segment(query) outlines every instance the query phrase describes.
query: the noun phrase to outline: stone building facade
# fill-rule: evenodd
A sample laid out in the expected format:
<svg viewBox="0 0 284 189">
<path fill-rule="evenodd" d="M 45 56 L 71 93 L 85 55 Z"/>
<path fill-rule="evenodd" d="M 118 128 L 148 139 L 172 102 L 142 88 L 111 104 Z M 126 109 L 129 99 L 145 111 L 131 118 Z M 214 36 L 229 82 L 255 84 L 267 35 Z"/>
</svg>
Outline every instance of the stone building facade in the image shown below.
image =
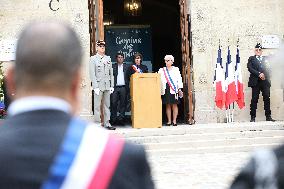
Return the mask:
<svg viewBox="0 0 284 189">
<path fill-rule="evenodd" d="M 34 20 L 44 20 L 51 19 L 60 20 L 71 24 L 79 35 L 85 54 L 84 54 L 82 75 L 83 75 L 81 87 L 81 107 L 80 112 L 83 117 L 91 117 L 91 91 L 88 67 L 90 50 L 89 29 L 89 22 L 88 1 L 66 0 L 62 1 L 56 0 L 29 0 L 25 1 L 7 0 L 0 0 L 0 25 L 1 29 L 0 36 L 0 40 L 12 40 L 16 39 L 23 26 L 28 23 Z M 4 62 L 4 67 L 8 67 L 13 62 Z"/>
<path fill-rule="evenodd" d="M 224 0 L 188 0 L 188 9 L 191 16 L 192 48 L 194 76 L 195 106 L 195 120 L 199 123 L 224 122 L 225 112 L 217 109 L 214 104 L 214 100 L 215 91 L 213 87 L 213 81 L 214 69 L 217 56 L 217 51 L 220 39 L 222 47 L 223 59 L 225 61 L 227 52 L 226 51 L 228 44 L 230 46 L 234 62 L 237 40 L 239 39 L 240 51 L 243 79 L 245 86 L 245 100 L 246 106 L 242 111 L 235 107 L 235 121 L 249 121 L 249 107 L 251 96 L 251 90 L 247 87 L 247 83 L 249 74 L 246 67 L 248 57 L 253 54 L 254 45 L 259 42 L 262 36 L 271 34 L 278 35 L 281 39 L 284 34 L 284 1 L 278 0 L 269 1 L 263 0 L 234 0 L 230 1 Z M 68 22 L 73 26 L 79 35 L 85 51 L 82 83 L 81 88 L 81 98 L 82 100 L 81 115 L 91 117 L 91 91 L 88 67 L 90 53 L 89 18 L 88 1 L 66 0 L 28 0 L 24 1 L 8 0 L 0 0 L 0 40 L 12 39 L 16 39 L 19 32 L 24 24 L 32 20 L 51 19 L 57 19 Z M 279 77 L 272 77 L 271 100 L 272 114 L 273 118 L 280 120 L 284 119 L 283 91 L 280 86 Z M 261 95 L 258 105 L 257 120 L 265 120 Z M 273 49 L 264 50 L 264 54 L 270 53 Z M 5 67 L 9 66 L 12 62 L 5 62 Z"/>
<path fill-rule="evenodd" d="M 235 61 L 236 49 L 237 42 L 239 38 L 240 53 L 242 69 L 242 73 L 244 85 L 245 101 L 246 105 L 244 109 L 240 110 L 235 107 L 235 121 L 247 121 L 250 119 L 249 112 L 249 108 L 251 96 L 251 88 L 246 87 L 249 75 L 247 68 L 247 63 L 248 57 L 254 54 L 254 47 L 257 42 L 261 42 L 262 35 L 276 35 L 282 39 L 284 32 L 284 1 L 277 1 L 255 0 L 248 1 L 244 0 L 235 0 L 231 1 L 223 0 L 190 0 L 189 7 L 191 13 L 192 29 L 194 80 L 196 102 L 195 107 L 195 118 L 198 123 L 219 122 L 223 122 L 225 117 L 225 112 L 216 108 L 214 101 L 215 90 L 212 86 L 214 74 L 214 69 L 217 57 L 217 51 L 219 44 L 219 38 L 221 42 L 223 62 L 226 62 L 227 48 L 230 45 L 232 61 Z M 283 120 L 284 116 L 283 95 L 283 89 L 281 89 L 279 75 L 272 74 L 271 101 L 272 116 L 276 119 Z M 265 120 L 262 96 L 260 95 L 256 120 Z M 265 49 L 263 54 L 267 55 L 272 52 L 276 49 Z"/>
</svg>

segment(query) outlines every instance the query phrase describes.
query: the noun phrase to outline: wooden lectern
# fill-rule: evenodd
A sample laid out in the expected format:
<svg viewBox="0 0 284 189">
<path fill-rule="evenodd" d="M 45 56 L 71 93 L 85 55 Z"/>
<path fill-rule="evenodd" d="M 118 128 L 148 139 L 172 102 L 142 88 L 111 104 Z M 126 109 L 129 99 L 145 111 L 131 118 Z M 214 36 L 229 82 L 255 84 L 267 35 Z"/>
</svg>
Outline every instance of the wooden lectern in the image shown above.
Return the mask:
<svg viewBox="0 0 284 189">
<path fill-rule="evenodd" d="M 154 73 L 144 73 L 140 74 L 136 73 L 131 76 L 130 86 L 131 104 L 131 108 L 132 128 L 158 128 L 162 127 L 162 106 L 160 90 L 161 84 L 160 78 L 160 74 Z"/>
</svg>

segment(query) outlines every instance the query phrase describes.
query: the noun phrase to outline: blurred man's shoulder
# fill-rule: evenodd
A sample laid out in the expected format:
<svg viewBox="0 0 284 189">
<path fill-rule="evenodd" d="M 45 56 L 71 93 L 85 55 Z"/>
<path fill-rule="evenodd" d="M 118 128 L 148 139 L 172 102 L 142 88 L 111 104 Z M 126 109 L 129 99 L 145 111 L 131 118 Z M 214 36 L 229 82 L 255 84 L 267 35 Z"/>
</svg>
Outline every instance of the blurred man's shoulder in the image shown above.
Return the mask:
<svg viewBox="0 0 284 189">
<path fill-rule="evenodd" d="M 283 159 L 284 162 L 284 144 L 283 144 L 273 150 L 276 155 L 279 160 L 280 158 Z"/>
</svg>

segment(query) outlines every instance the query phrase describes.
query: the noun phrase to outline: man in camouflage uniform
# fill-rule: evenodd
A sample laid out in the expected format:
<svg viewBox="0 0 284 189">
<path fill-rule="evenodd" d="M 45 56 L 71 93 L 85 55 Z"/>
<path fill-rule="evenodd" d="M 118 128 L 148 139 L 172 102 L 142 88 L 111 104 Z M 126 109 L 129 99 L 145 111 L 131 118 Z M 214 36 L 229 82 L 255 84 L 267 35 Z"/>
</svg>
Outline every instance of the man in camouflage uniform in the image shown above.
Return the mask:
<svg viewBox="0 0 284 189">
<path fill-rule="evenodd" d="M 96 55 L 90 57 L 90 75 L 92 83 L 92 86 L 94 90 L 94 110 L 95 122 L 100 123 L 101 123 L 101 118 L 100 120 L 101 111 L 100 113 L 101 107 L 101 103 L 103 103 L 103 126 L 108 129 L 111 130 L 115 130 L 115 127 L 112 127 L 109 122 L 110 118 L 110 95 L 114 90 L 114 81 L 112 65 L 110 57 L 105 55 L 105 42 L 102 40 L 100 40 L 96 42 L 96 49 L 97 51 Z"/>
</svg>

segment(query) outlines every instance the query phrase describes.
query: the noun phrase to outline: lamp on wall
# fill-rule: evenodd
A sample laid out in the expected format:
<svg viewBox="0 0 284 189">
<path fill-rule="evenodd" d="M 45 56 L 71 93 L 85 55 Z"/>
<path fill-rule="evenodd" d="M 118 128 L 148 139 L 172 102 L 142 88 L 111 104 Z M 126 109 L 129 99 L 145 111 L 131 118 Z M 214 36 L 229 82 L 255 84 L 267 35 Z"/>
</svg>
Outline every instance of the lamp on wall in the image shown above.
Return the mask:
<svg viewBox="0 0 284 189">
<path fill-rule="evenodd" d="M 141 0 L 124 0 L 124 9 L 125 15 L 130 16 L 140 16 L 141 14 L 142 7 L 141 4 Z"/>
</svg>

